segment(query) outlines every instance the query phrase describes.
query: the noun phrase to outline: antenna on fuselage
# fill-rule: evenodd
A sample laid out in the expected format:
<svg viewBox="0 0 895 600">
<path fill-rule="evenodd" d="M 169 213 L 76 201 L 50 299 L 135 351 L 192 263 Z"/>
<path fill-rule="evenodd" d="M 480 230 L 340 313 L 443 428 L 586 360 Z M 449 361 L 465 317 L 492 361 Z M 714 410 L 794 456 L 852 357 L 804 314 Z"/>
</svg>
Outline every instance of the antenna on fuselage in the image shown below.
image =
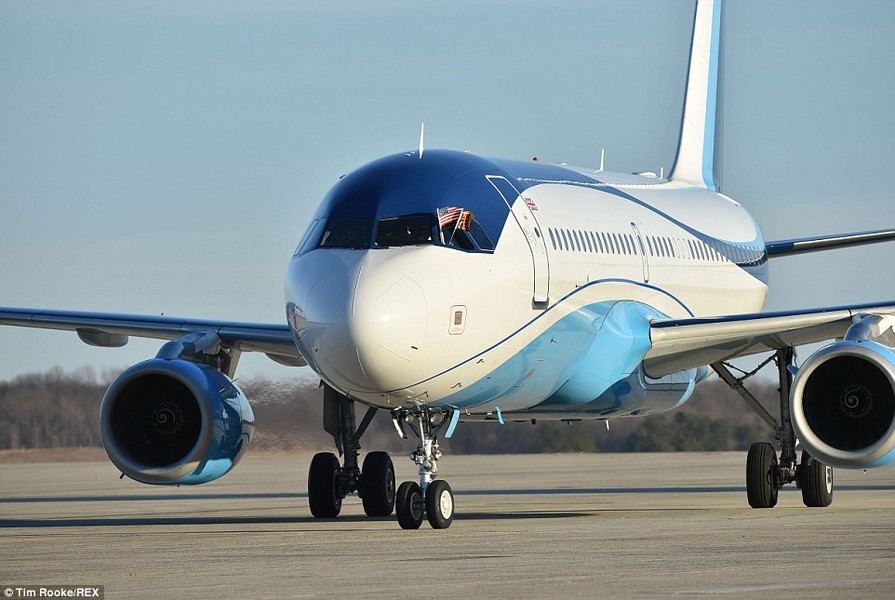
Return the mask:
<svg viewBox="0 0 895 600">
<path fill-rule="evenodd" d="M 604 169 L 605 149 L 604 147 L 602 150 L 601 148 L 600 162 L 599 171 L 603 171 Z"/>
<path fill-rule="evenodd" d="M 421 122 L 418 153 L 421 160 L 424 152 L 424 122 Z"/>
</svg>

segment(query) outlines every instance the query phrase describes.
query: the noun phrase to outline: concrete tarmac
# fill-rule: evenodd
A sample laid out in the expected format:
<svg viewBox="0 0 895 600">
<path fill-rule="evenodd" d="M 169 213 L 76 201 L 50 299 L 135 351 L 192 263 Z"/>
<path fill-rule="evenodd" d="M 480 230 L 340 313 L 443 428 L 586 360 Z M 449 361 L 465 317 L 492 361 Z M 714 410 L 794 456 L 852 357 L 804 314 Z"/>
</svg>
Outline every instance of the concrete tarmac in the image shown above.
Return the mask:
<svg viewBox="0 0 895 600">
<path fill-rule="evenodd" d="M 895 590 L 895 468 L 863 472 L 836 470 L 833 506 L 822 509 L 804 508 L 798 488 L 787 486 L 776 509 L 750 510 L 744 491 L 745 453 L 586 455 L 446 456 L 439 464 L 441 474 L 455 490 L 457 515 L 450 529 L 401 531 L 394 519 L 367 519 L 357 498 L 346 499 L 340 518 L 324 521 L 313 519 L 307 507 L 306 476 L 310 455 L 250 453 L 243 463 L 218 482 L 196 487 L 151 487 L 120 479 L 114 467 L 106 462 L 0 464 L 0 589 L 30 584 L 105 585 L 105 598 L 411 598 L 604 598 L 665 596 L 747 598 L 777 594 L 789 598 L 892 598 Z M 394 457 L 400 481 L 416 479 L 415 467 L 405 456 Z"/>
</svg>

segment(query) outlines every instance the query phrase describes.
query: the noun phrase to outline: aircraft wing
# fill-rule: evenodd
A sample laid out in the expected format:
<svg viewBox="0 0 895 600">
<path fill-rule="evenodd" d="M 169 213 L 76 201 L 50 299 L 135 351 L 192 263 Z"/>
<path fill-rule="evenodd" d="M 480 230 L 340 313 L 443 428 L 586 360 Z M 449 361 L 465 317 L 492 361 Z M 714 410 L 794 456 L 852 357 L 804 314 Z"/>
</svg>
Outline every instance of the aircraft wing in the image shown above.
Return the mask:
<svg viewBox="0 0 895 600">
<path fill-rule="evenodd" d="M 895 229 L 887 229 L 864 232 L 840 234 L 816 237 L 767 242 L 766 251 L 769 258 L 773 258 L 848 247 L 859 246 L 895 240 Z"/>
<path fill-rule="evenodd" d="M 843 337 L 856 315 L 869 313 L 880 314 L 895 314 L 895 301 L 885 303 L 788 312 L 758 313 L 719 317 L 658 320 L 650 324 L 651 349 L 646 353 L 643 363 L 646 375 L 657 378 L 675 372 L 744 356 Z"/>
<path fill-rule="evenodd" d="M 160 316 L 13 308 L 0 307 L 0 325 L 75 331 L 85 343 L 96 346 L 119 347 L 126 344 L 130 336 L 164 340 L 173 340 L 191 333 L 211 331 L 217 334 L 224 345 L 246 352 L 262 352 L 278 363 L 293 366 L 302 366 L 306 364 L 295 346 L 290 329 L 286 324 L 267 324 L 188 319 Z"/>
</svg>

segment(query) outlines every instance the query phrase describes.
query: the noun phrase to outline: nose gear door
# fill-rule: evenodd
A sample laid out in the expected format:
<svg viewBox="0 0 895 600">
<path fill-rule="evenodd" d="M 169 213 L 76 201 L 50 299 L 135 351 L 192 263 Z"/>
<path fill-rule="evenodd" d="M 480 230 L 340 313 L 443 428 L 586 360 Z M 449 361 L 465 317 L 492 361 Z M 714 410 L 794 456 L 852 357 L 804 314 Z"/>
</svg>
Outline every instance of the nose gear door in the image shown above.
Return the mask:
<svg viewBox="0 0 895 600">
<path fill-rule="evenodd" d="M 545 240 L 532 206 L 525 200 L 509 180 L 500 176 L 486 176 L 487 179 L 501 196 L 511 211 L 516 221 L 526 238 L 531 253 L 533 266 L 533 305 L 537 308 L 545 308 L 549 299 L 549 264 Z"/>
</svg>

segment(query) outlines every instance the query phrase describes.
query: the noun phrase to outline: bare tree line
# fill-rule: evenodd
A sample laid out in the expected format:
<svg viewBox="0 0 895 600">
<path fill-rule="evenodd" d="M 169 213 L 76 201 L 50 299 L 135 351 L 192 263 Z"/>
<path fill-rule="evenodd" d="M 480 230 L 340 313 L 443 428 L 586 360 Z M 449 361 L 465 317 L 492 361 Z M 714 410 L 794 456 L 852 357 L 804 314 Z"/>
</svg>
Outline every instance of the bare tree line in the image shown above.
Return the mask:
<svg viewBox="0 0 895 600">
<path fill-rule="evenodd" d="M 463 454 L 482 453 L 684 451 L 745 450 L 752 442 L 773 439 L 773 433 L 722 381 L 710 380 L 698 386 L 691 400 L 676 410 L 660 415 L 643 418 L 620 418 L 611 421 L 608 431 L 604 422 L 586 421 L 568 423 L 553 422 L 461 423 L 451 439 L 439 441 L 445 451 Z M 116 373 L 109 372 L 98 374 L 87 367 L 70 373 L 55 367 L 48 372 L 23 375 L 8 381 L 0 381 L 0 410 L 4 420 L 0 431 L 0 449 L 100 446 L 98 408 L 104 391 Z M 332 438 L 322 430 L 322 392 L 318 386 L 304 379 L 282 380 L 256 378 L 240 380 L 240 384 L 252 404 L 256 419 L 256 434 L 252 444 L 255 448 L 289 450 L 324 450 L 333 448 Z M 380 410 L 362 441 L 365 449 L 408 453 L 416 442 L 399 438 L 387 413 Z M 776 393 L 774 382 L 760 381 L 751 389 L 774 415 Z"/>
</svg>

